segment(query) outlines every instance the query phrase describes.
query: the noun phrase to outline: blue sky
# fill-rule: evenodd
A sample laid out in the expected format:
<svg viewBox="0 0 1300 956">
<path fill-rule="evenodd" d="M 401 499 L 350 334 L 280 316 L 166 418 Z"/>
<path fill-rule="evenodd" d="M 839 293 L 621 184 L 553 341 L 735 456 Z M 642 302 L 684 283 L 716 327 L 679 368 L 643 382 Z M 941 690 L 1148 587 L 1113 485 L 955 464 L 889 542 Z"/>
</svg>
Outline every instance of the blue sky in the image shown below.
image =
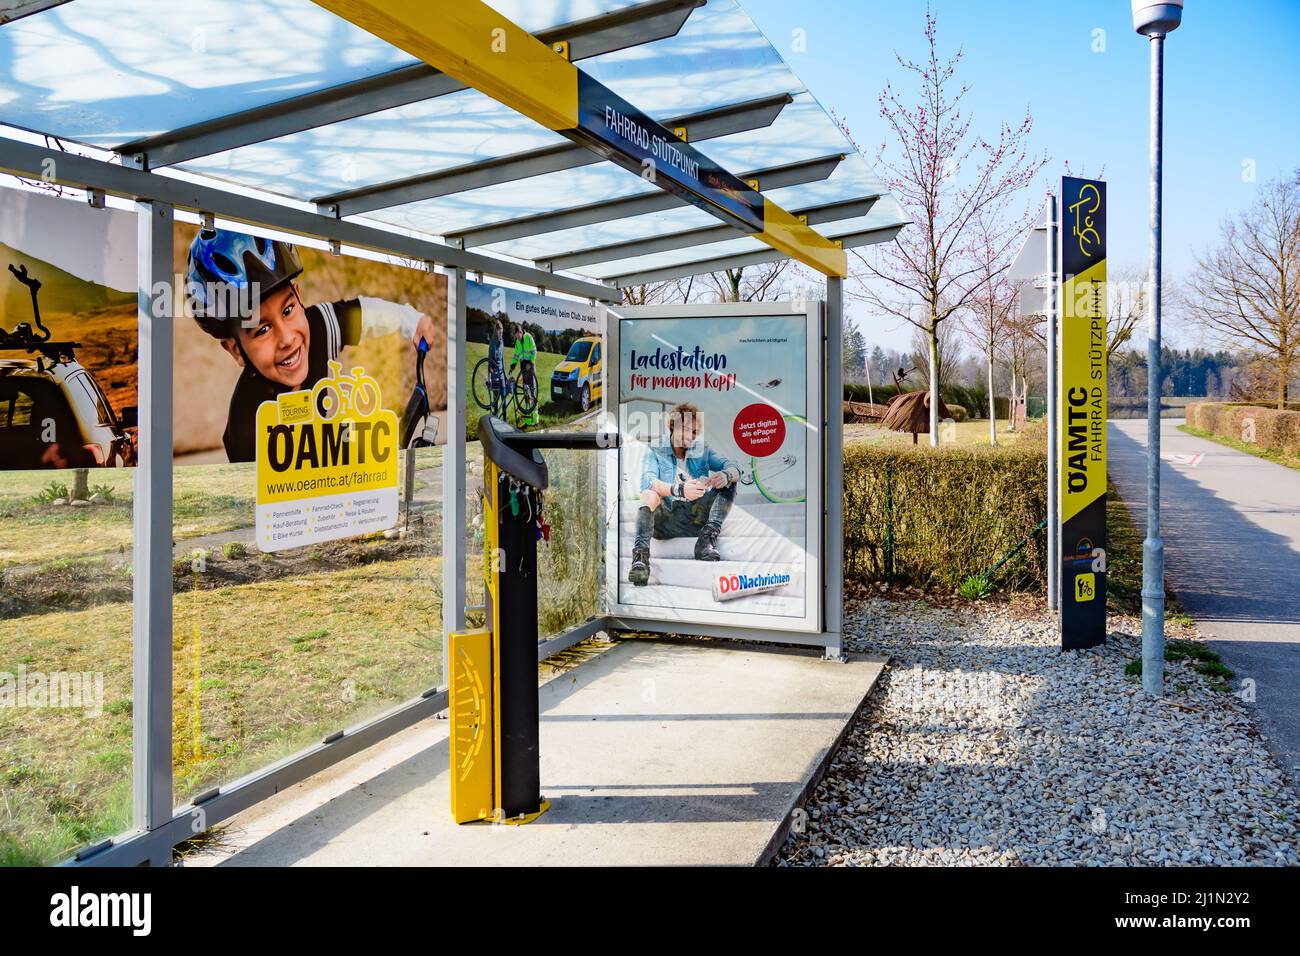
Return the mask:
<svg viewBox="0 0 1300 956">
<path fill-rule="evenodd" d="M 1018 120 L 1028 107 L 1035 119 L 1034 143 L 1049 153 L 1051 178 L 1059 179 L 1067 160 L 1075 174 L 1103 174 L 1109 185 L 1109 259 L 1112 266 L 1146 263 L 1148 207 L 1148 90 L 1149 42 L 1132 31 L 1130 4 L 1124 0 L 935 0 L 941 49 L 966 53 L 958 75 L 972 88 L 965 101 L 977 132 L 995 133 L 999 120 Z M 1164 266 L 1171 276 L 1185 275 L 1193 265 L 1193 253 L 1213 242 L 1222 217 L 1249 205 L 1259 184 L 1300 167 L 1300 58 L 1300 4 L 1293 0 L 1188 0 L 1182 26 L 1166 41 Z M 870 159 L 888 134 L 878 114 L 877 95 L 889 79 L 902 80 L 893 50 L 913 59 L 922 55 L 924 0 L 741 0 L 745 8 L 823 105 L 843 116 Z M 910 333 L 867 322 L 868 337 L 893 346 L 905 346 Z M 1178 344 L 1197 345 L 1197 334 L 1172 323 L 1171 334 Z M 796 28 L 806 32 L 806 52 L 794 52 L 791 39 Z M 1256 183 L 1243 181 L 1243 163 L 1254 160 Z M 1104 52 L 1094 52 L 1095 30 L 1104 30 Z"/>
</svg>

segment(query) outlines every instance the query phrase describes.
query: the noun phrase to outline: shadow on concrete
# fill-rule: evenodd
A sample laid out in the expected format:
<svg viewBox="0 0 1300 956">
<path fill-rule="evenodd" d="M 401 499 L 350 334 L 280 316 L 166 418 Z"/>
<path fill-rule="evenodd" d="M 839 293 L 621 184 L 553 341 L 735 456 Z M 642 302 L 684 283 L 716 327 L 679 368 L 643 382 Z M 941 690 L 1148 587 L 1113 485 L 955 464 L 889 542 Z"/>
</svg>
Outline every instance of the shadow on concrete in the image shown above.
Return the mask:
<svg viewBox="0 0 1300 956">
<path fill-rule="evenodd" d="M 625 838 L 636 860 L 663 862 L 662 840 L 685 840 L 695 848 L 685 856 L 747 863 L 760 858 L 764 842 L 779 838 L 793 806 L 820 773 L 881 670 L 877 659 L 855 654 L 847 665 L 821 662 L 817 653 L 790 648 L 749 648 L 688 642 L 669 639 L 655 642 L 626 641 L 545 683 L 539 690 L 542 725 L 543 793 L 551 802 L 551 810 L 523 830 L 486 823 L 455 827 L 449 814 L 449 741 L 443 738 L 363 780 L 344 770 L 331 797 L 301 794 L 311 805 L 288 801 L 280 813 L 235 825 L 226 838 L 239 850 L 216 865 L 286 865 L 331 862 L 421 864 L 530 861 L 573 862 L 593 853 L 600 862 L 619 862 Z M 661 670 L 660 703 L 639 700 L 645 674 Z M 802 657 L 803 669 L 786 677 L 781 660 Z M 735 741 L 781 741 L 781 747 L 751 749 Z M 719 836 L 715 824 L 739 824 L 739 832 Z M 604 676 L 613 686 L 582 694 Z M 499 842 L 484 829 L 514 833 Z M 666 856 L 675 859 L 687 851 L 665 847 Z M 718 681 L 740 681 L 729 694 Z M 614 826 L 620 834 L 616 842 L 602 826 Z M 770 710 L 754 705 L 775 695 Z M 650 736 L 640 745 L 641 724 Z M 798 691 L 812 682 L 808 697 Z"/>
<path fill-rule="evenodd" d="M 1165 543 L 1166 581 L 1189 614 L 1206 630 L 1210 645 L 1234 673 L 1233 687 L 1245 689 L 1244 680 L 1254 681 L 1253 696 L 1245 699 L 1260 719 L 1268 745 L 1294 787 L 1300 790 L 1300 643 L 1294 629 L 1300 625 L 1300 555 L 1287 538 L 1259 526 L 1219 496 L 1167 462 L 1161 462 L 1162 537 Z M 1108 429 L 1110 474 L 1139 528 L 1144 527 L 1146 446 L 1113 427 Z M 1224 639 L 1213 639 L 1217 630 Z"/>
<path fill-rule="evenodd" d="M 1300 556 L 1285 537 L 1269 531 L 1251 521 L 1232 506 L 1166 462 L 1161 470 L 1162 536 L 1166 543 L 1166 575 L 1189 614 L 1229 621 L 1300 624 Z M 1144 527 L 1146 450 L 1142 444 L 1113 428 L 1109 430 L 1111 477 L 1137 519 L 1138 528 Z"/>
</svg>

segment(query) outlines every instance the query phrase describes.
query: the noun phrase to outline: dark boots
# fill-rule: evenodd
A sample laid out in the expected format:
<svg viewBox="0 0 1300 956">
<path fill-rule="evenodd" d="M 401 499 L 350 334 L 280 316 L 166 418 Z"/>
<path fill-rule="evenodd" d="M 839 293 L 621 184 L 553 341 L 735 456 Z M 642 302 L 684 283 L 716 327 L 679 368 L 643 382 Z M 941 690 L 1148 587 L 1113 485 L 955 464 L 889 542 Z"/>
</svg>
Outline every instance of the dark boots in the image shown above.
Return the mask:
<svg viewBox="0 0 1300 956">
<path fill-rule="evenodd" d="M 642 505 L 638 511 L 636 520 L 635 535 L 632 551 L 632 562 L 629 572 L 629 581 L 635 586 L 645 586 L 648 582 L 650 571 L 650 542 L 653 529 L 653 513 L 649 507 Z"/>
<path fill-rule="evenodd" d="M 707 520 L 698 537 L 694 551 L 695 560 L 720 562 L 721 556 L 716 547 L 716 542 L 725 521 L 731 509 L 735 492 L 733 485 L 714 495 Z"/>
<path fill-rule="evenodd" d="M 696 560 L 707 561 L 721 561 L 721 556 L 716 547 L 716 541 L 721 529 L 719 525 L 710 522 L 704 526 L 699 535 L 695 544 L 694 555 Z"/>
</svg>

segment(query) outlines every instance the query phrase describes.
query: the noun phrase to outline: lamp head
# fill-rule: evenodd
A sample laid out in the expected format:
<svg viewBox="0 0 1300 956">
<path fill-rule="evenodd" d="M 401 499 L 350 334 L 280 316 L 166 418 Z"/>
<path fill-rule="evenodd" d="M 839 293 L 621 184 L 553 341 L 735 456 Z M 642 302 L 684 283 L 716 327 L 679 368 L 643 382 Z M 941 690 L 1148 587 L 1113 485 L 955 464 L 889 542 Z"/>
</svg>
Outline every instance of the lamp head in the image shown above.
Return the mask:
<svg viewBox="0 0 1300 956">
<path fill-rule="evenodd" d="M 1162 35 L 1170 33 L 1180 25 L 1184 0 L 1164 0 L 1158 3 L 1151 0 L 1132 0 L 1132 12 L 1135 31 L 1145 36 Z"/>
</svg>

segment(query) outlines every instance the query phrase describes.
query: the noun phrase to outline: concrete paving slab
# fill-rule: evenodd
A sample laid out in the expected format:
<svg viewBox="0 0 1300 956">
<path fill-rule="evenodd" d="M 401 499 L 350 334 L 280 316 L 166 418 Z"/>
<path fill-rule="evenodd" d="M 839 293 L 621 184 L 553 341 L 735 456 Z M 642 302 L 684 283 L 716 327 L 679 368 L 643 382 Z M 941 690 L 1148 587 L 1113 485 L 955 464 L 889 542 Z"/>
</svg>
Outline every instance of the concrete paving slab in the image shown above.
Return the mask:
<svg viewBox="0 0 1300 956">
<path fill-rule="evenodd" d="M 783 840 L 790 813 L 816 782 L 883 669 L 884 660 L 856 654 L 846 664 L 821 661 L 819 652 L 707 640 L 622 640 L 602 654 L 551 680 L 540 689 L 543 793 L 553 802 L 550 811 L 529 826 L 454 825 L 450 818 L 447 722 L 428 720 L 232 819 L 218 845 L 186 859 L 186 865 L 394 865 L 756 865 L 766 861 Z"/>
</svg>

